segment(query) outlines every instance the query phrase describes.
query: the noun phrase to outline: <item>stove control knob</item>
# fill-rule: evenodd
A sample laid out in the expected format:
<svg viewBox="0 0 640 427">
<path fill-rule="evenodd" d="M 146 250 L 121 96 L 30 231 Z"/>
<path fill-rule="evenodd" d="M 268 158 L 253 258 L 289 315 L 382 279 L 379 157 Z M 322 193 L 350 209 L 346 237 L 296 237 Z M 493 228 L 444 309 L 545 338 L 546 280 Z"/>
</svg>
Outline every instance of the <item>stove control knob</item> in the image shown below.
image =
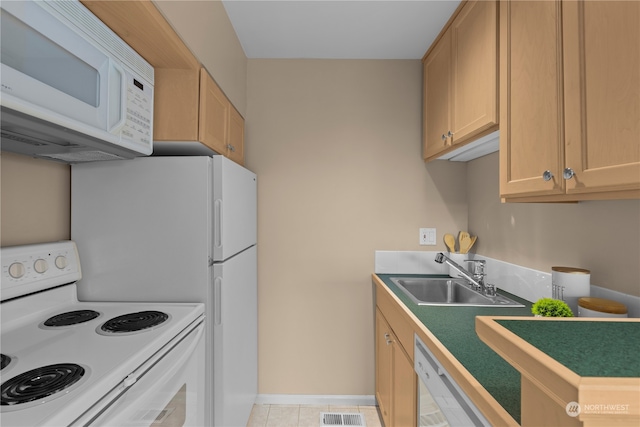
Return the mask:
<svg viewBox="0 0 640 427">
<path fill-rule="evenodd" d="M 46 260 L 42 259 L 39 259 L 34 262 L 34 269 L 37 273 L 41 274 L 45 273 L 48 269 L 48 264 Z"/>
<path fill-rule="evenodd" d="M 68 261 L 66 257 L 61 255 L 62 256 L 57 256 L 55 259 L 55 264 L 57 268 L 61 270 L 67 267 L 68 263 Z"/>
<path fill-rule="evenodd" d="M 10 265 L 8 271 L 10 276 L 15 279 L 21 278 L 25 273 L 25 268 L 23 264 L 19 262 L 15 262 Z"/>
</svg>

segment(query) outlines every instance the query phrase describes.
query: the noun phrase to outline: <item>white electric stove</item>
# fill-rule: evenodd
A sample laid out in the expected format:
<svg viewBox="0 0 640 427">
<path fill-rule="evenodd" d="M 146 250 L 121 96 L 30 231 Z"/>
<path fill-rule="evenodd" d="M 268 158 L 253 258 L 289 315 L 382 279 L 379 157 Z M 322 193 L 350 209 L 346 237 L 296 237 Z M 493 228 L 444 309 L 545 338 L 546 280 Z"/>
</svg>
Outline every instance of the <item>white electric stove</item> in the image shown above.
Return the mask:
<svg viewBox="0 0 640 427">
<path fill-rule="evenodd" d="M 204 306 L 197 303 L 166 303 L 78 302 L 75 281 L 82 277 L 76 245 L 70 241 L 56 243 L 2 248 L 0 349 L 2 353 L 0 426 L 64 426 L 97 425 L 119 426 L 170 425 L 200 426 L 204 424 Z"/>
</svg>

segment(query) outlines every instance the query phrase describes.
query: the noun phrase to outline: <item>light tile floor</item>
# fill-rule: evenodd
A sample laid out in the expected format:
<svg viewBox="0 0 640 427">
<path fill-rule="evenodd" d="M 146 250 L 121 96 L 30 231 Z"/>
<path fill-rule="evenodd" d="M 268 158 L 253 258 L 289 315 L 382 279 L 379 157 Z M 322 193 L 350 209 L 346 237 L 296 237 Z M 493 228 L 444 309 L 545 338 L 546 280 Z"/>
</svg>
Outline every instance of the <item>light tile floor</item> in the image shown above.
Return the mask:
<svg viewBox="0 0 640 427">
<path fill-rule="evenodd" d="M 345 406 L 323 405 L 267 405 L 255 404 L 253 408 L 247 427 L 316 427 L 320 426 L 320 412 L 360 412 L 363 416 L 367 427 L 382 427 L 377 408 L 376 406 Z"/>
</svg>

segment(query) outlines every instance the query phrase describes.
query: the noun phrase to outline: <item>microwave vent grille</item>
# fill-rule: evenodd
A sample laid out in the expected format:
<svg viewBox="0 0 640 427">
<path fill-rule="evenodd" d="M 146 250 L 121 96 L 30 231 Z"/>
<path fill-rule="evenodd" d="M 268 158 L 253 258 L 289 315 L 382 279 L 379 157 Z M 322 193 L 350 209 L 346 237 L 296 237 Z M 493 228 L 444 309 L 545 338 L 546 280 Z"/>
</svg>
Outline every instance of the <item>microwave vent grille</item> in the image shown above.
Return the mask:
<svg viewBox="0 0 640 427">
<path fill-rule="evenodd" d="M 116 160 L 121 160 L 126 158 L 101 151 L 76 151 L 74 152 L 44 154 L 40 154 L 39 157 L 51 158 L 52 159 L 59 160 L 70 163 L 91 162 L 95 161 Z"/>
<path fill-rule="evenodd" d="M 152 84 L 154 84 L 154 70 L 148 63 L 131 48 L 116 34 L 80 3 L 66 0 L 61 1 L 54 1 L 45 3 L 50 7 L 56 11 L 91 38 L 94 42 L 99 44 L 111 54 L 117 57 Z"/>
<path fill-rule="evenodd" d="M 29 138 L 21 136 L 22 135 L 12 133 L 2 130 L 1 135 L 2 140 L 8 139 L 19 143 L 28 144 L 34 146 L 45 146 L 49 144 L 44 141 L 39 141 L 33 138 Z"/>
<path fill-rule="evenodd" d="M 4 143 L 7 143 L 7 140 L 23 144 L 28 144 L 35 147 L 54 146 L 58 146 L 67 148 L 80 147 L 80 145 L 50 136 L 45 140 L 37 137 L 33 130 L 31 134 L 25 134 L 9 129 L 2 129 L 1 133 L 1 137 Z"/>
</svg>

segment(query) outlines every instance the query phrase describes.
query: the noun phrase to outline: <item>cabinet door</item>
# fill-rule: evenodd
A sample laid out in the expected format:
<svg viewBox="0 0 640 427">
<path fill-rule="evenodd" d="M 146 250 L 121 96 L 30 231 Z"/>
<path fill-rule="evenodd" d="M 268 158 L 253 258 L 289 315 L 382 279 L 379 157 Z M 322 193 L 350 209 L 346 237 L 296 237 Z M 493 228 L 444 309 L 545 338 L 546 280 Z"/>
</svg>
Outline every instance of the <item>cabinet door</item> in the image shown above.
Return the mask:
<svg viewBox="0 0 640 427">
<path fill-rule="evenodd" d="M 441 152 L 450 145 L 451 139 L 447 137 L 443 138 L 451 128 L 450 113 L 451 109 L 450 104 L 451 99 L 450 88 L 451 64 L 451 33 L 448 29 L 425 59 L 423 66 L 424 89 L 423 110 L 424 118 L 423 141 L 423 156 L 425 160 Z"/>
<path fill-rule="evenodd" d="M 559 1 L 500 1 L 500 189 L 501 196 L 524 194 L 563 194 L 565 181 L 562 177 L 564 157 L 562 76 L 561 5 Z M 554 176 L 548 181 L 543 180 L 543 173 L 548 170 Z"/>
<path fill-rule="evenodd" d="M 220 154 L 225 154 L 227 150 L 229 116 L 230 112 L 230 104 L 226 97 L 205 69 L 203 67 L 200 72 L 200 98 L 199 121 L 199 140 L 207 146 Z"/>
<path fill-rule="evenodd" d="M 497 97 L 497 6 L 495 1 L 469 1 L 451 25 L 452 58 L 453 64 L 451 86 L 452 103 L 451 124 L 453 145 L 463 142 L 491 128 L 495 128 L 498 122 Z"/>
<path fill-rule="evenodd" d="M 413 364 L 397 341 L 393 343 L 393 375 L 392 380 L 393 400 L 392 421 L 391 425 L 399 427 L 406 426 L 417 426 L 417 375 L 415 372 Z"/>
<path fill-rule="evenodd" d="M 591 192 L 601 190 L 615 190 L 640 189 L 640 2 L 634 1 L 607 2 L 603 1 L 568 1 L 563 4 L 563 12 L 565 92 L 566 166 L 574 170 L 575 176 L 567 181 L 567 193 Z"/>
<path fill-rule="evenodd" d="M 227 153 L 227 157 L 239 164 L 244 165 L 244 119 L 232 105 L 230 108 L 229 133 L 229 141 Z"/>
<path fill-rule="evenodd" d="M 376 358 L 375 362 L 376 370 L 376 398 L 383 420 L 385 426 L 390 426 L 392 379 L 392 344 L 391 329 L 380 312 L 376 308 Z"/>
</svg>

